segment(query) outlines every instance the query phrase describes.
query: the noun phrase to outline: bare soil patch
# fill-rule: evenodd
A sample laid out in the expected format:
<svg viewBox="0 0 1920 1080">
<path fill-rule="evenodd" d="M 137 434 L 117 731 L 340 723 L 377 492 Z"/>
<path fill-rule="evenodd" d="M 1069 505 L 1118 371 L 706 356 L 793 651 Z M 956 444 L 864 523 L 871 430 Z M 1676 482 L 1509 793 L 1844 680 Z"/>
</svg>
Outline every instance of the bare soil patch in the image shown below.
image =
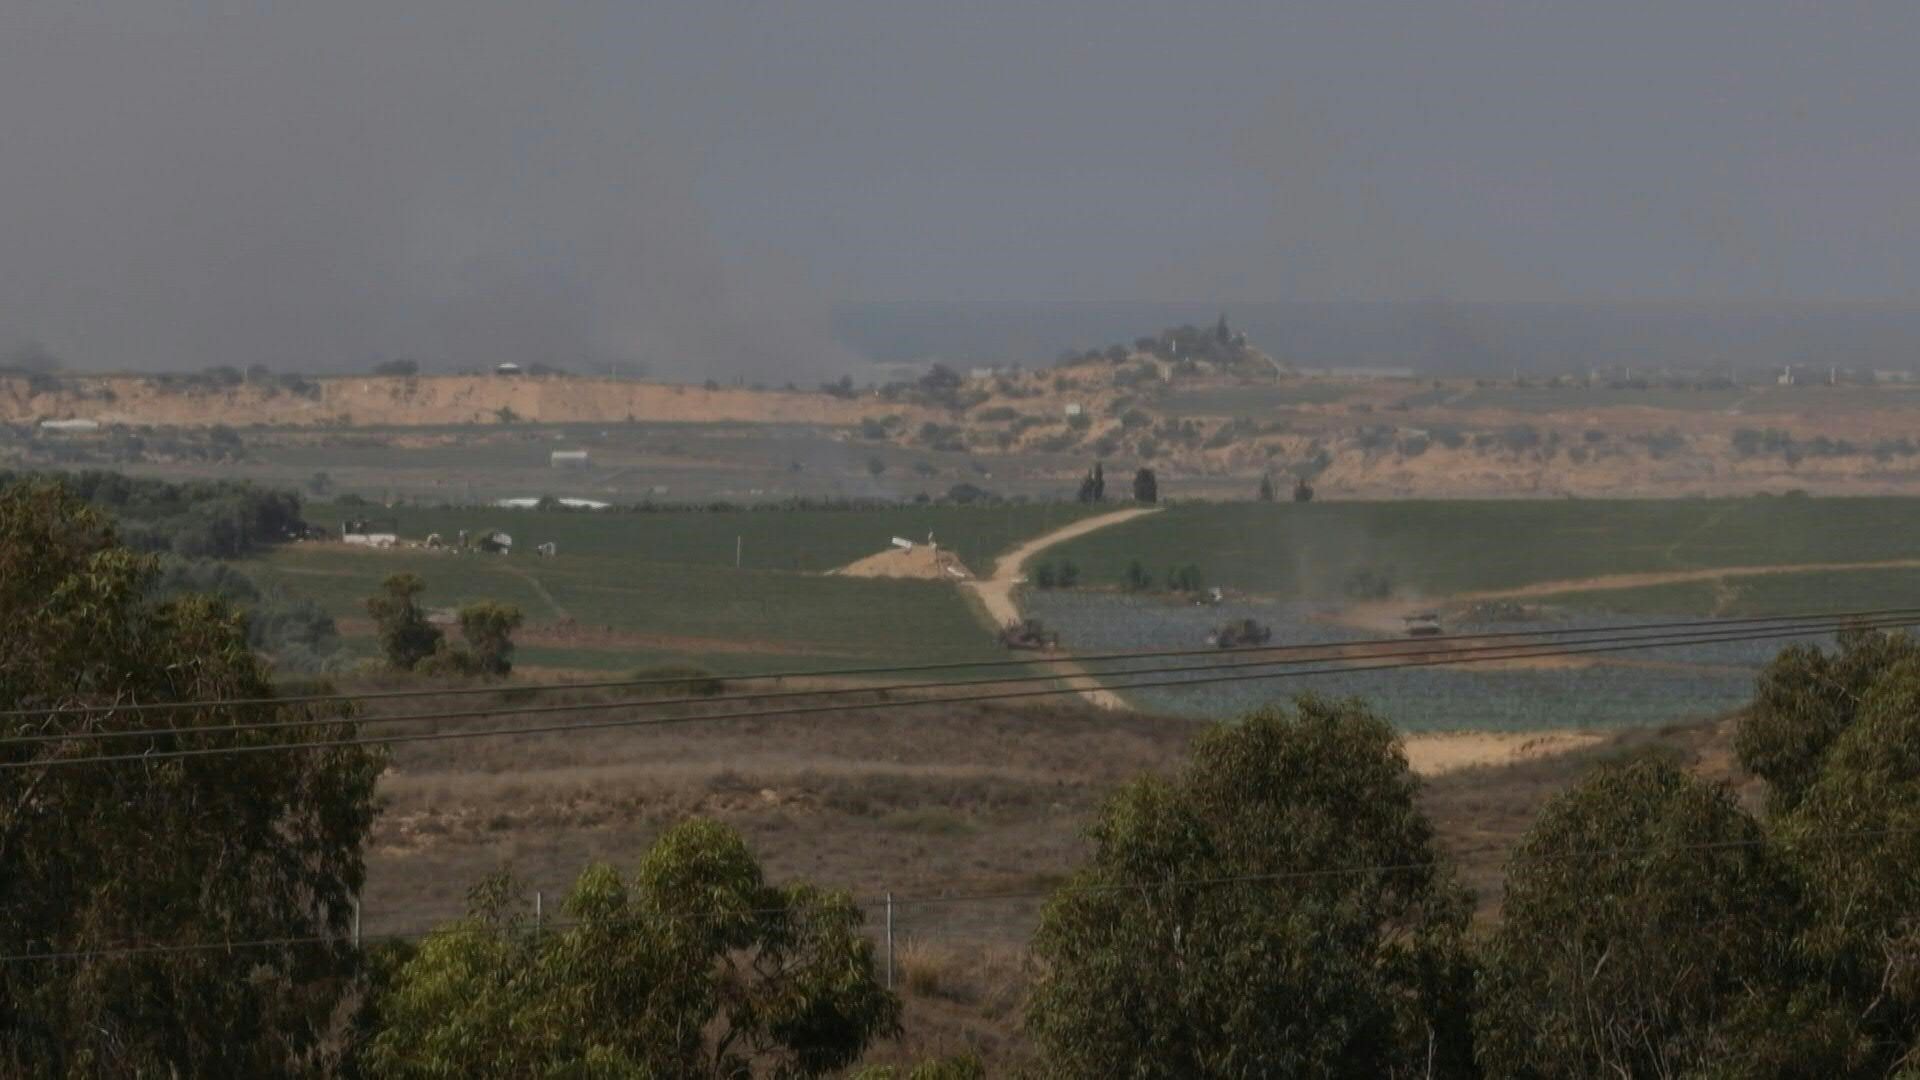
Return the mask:
<svg viewBox="0 0 1920 1080">
<path fill-rule="evenodd" d="M 958 582 L 973 580 L 973 574 L 953 552 L 941 549 L 933 545 L 917 544 L 907 549 L 893 547 L 831 571 L 832 575 L 869 578 L 899 578 Z"/>
</svg>

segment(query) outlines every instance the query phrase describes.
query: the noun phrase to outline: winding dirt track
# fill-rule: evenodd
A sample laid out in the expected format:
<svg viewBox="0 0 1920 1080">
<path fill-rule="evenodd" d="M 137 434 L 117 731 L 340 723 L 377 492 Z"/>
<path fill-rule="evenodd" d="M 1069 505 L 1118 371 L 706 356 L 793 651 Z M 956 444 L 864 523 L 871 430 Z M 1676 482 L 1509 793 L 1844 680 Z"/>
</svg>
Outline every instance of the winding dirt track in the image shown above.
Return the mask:
<svg viewBox="0 0 1920 1080">
<path fill-rule="evenodd" d="M 1725 578 L 1804 573 L 1847 572 L 1899 569 L 1920 569 L 1920 559 L 1900 559 L 1873 562 L 1815 563 L 1737 566 L 1690 570 L 1613 574 L 1580 579 L 1538 582 L 1512 588 L 1458 594 L 1444 598 L 1450 601 L 1472 601 L 1539 597 L 1561 593 L 1626 589 L 1673 584 L 1713 581 Z"/>
<path fill-rule="evenodd" d="M 1054 545 L 1139 517 L 1159 512 L 1159 508 L 1134 508 L 1090 517 L 1024 542 L 1001 556 L 996 563 L 990 576 L 961 583 L 978 597 L 996 628 L 1018 620 L 1022 617 L 1013 594 L 1022 579 L 1021 568 L 1036 555 Z M 1098 681 L 1073 665 L 1060 664 L 1056 667 L 1065 677 L 1065 685 L 1079 689 L 1086 701 L 1104 708 L 1127 708 L 1126 703 L 1117 695 L 1101 687 Z"/>
</svg>

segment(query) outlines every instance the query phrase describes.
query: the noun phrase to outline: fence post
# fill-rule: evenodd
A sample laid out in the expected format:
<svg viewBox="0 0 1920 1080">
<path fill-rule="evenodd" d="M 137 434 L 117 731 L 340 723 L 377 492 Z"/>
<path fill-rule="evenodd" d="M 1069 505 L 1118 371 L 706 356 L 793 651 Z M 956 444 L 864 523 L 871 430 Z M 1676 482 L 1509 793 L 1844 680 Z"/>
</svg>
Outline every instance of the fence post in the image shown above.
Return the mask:
<svg viewBox="0 0 1920 1080">
<path fill-rule="evenodd" d="M 886 895 L 885 959 L 886 967 L 886 987 L 890 992 L 894 987 L 894 903 L 890 890 Z"/>
<path fill-rule="evenodd" d="M 543 900 L 541 891 L 536 890 L 535 895 L 535 922 L 536 938 L 542 932 L 543 924 Z"/>
<path fill-rule="evenodd" d="M 352 938 L 354 947 L 357 952 L 360 948 L 362 943 L 361 926 L 361 900 L 356 896 L 353 903 L 352 924 Z"/>
</svg>

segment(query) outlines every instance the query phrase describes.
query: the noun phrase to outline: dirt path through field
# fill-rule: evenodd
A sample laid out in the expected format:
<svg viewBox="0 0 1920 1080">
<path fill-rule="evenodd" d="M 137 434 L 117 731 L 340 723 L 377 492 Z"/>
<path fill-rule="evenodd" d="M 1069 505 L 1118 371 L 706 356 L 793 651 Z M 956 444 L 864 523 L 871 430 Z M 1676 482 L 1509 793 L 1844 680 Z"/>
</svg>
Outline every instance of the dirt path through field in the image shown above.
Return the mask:
<svg viewBox="0 0 1920 1080">
<path fill-rule="evenodd" d="M 1561 593 L 1618 590 L 1664 585 L 1714 581 L 1725 578 L 1804 573 L 1850 572 L 1897 569 L 1920 569 L 1920 559 L 1901 559 L 1871 562 L 1759 565 L 1604 575 L 1589 578 L 1539 582 L 1513 588 L 1464 593 L 1449 597 L 1449 601 L 1470 602 L 1490 600 L 1533 598 Z"/>
<path fill-rule="evenodd" d="M 1039 553 L 1057 544 L 1158 511 L 1156 507 L 1123 510 L 1084 519 L 1022 543 L 1001 556 L 989 576 L 962 583 L 962 587 L 971 590 L 979 599 L 996 628 L 1018 620 L 1022 617 L 1012 594 L 1022 580 L 1021 571 L 1024 565 Z M 1067 678 L 1066 685 L 1080 689 L 1085 700 L 1104 708 L 1126 708 L 1125 702 L 1075 666 L 1062 664 L 1057 669 Z"/>
<path fill-rule="evenodd" d="M 509 564 L 504 567 L 508 572 L 525 581 L 529 586 L 550 608 L 555 619 L 566 620 L 572 618 L 564 607 L 558 602 L 537 577 L 521 568 Z"/>
</svg>

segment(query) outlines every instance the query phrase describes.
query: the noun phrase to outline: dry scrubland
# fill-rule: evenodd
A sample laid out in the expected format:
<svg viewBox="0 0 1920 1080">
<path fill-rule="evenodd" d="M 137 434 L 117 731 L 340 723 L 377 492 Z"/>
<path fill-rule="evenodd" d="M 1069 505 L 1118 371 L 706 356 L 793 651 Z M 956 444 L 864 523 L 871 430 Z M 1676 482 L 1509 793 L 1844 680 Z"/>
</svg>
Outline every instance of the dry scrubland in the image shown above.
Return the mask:
<svg viewBox="0 0 1920 1080">
<path fill-rule="evenodd" d="M 805 878 L 871 899 L 896 895 L 896 977 L 908 1004 L 906 1036 L 875 1054 L 882 1061 L 973 1048 L 998 1065 L 1024 1053 L 1017 1019 L 1025 981 L 1024 948 L 1042 893 L 1060 882 L 1086 850 L 1080 834 L 1103 797 L 1134 775 L 1176 767 L 1197 725 L 1178 719 L 1118 714 L 1066 703 L 1017 709 L 991 706 L 853 709 L 835 715 L 400 746 L 382 789 L 389 806 L 377 827 L 365 900 L 365 926 L 370 933 L 406 931 L 436 923 L 461 909 L 464 887 L 497 865 L 510 864 L 551 902 L 587 861 L 599 858 L 629 867 L 664 826 L 694 814 L 726 820 L 744 832 L 773 879 Z M 1668 754 L 1709 777 L 1738 782 L 1723 723 L 1615 734 L 1583 749 L 1505 766 L 1458 769 L 1428 779 L 1423 799 L 1465 881 L 1477 891 L 1483 920 L 1497 914 L 1503 860 L 1545 801 L 1598 761 L 1630 753 Z M 919 904 L 914 900 L 975 894 L 1016 894 L 1011 899 Z M 884 908 L 873 906 L 868 924 L 878 932 Z"/>
<path fill-rule="evenodd" d="M 1601 383 L 1305 376 L 1271 363 L 1229 370 L 1167 362 L 1139 352 L 1124 360 L 861 391 L 752 390 L 553 376 L 342 377 L 220 386 L 200 377 L 74 377 L 55 381 L 0 377 L 0 462 L 40 465 L 95 461 L 176 477 L 210 470 L 284 484 L 327 470 L 348 490 L 439 498 L 541 493 L 529 485 L 635 502 L 664 486 L 675 499 L 939 495 L 958 482 L 1019 494 L 1064 494 L 1091 459 L 1106 458 L 1121 488 L 1134 465 L 1152 465 L 1166 494 L 1249 498 L 1260 475 L 1310 477 L 1324 497 L 1509 497 L 1717 495 L 1804 488 L 1839 495 L 1920 491 L 1920 386 L 1732 384 L 1716 380 Z M 591 447 L 594 467 L 558 477 L 547 468 L 547 449 Z M 41 420 L 94 418 L 110 429 L 94 435 L 38 433 Z M 216 425 L 239 436 L 217 444 L 207 441 Z"/>
</svg>

